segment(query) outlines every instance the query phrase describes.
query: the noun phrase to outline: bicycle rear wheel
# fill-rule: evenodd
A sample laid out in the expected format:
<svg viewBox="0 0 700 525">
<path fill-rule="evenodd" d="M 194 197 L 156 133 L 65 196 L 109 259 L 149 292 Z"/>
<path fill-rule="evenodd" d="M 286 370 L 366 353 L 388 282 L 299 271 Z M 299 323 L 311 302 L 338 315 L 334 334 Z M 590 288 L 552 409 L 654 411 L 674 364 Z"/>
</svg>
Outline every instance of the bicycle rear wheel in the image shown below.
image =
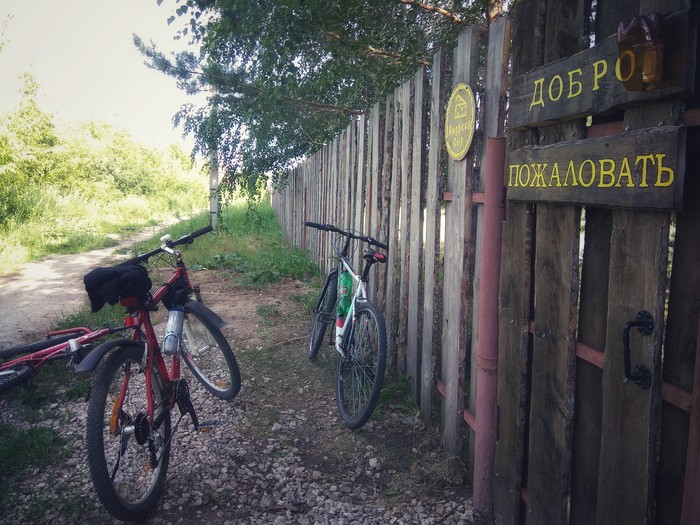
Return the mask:
<svg viewBox="0 0 700 525">
<path fill-rule="evenodd" d="M 25 382 L 28 378 L 32 376 L 34 369 L 31 365 L 25 363 L 16 365 L 4 370 L 0 370 L 0 392 L 5 392 Z"/>
<path fill-rule="evenodd" d="M 210 392 L 217 397 L 226 400 L 231 400 L 239 393 L 241 385 L 241 379 L 239 366 L 231 348 L 223 333 L 210 322 L 186 305 L 185 310 L 186 315 L 183 325 L 183 335 L 180 345 L 181 354 L 187 366 L 198 381 Z"/>
<path fill-rule="evenodd" d="M 86 441 L 88 463 L 94 487 L 102 504 L 113 517 L 126 521 L 141 520 L 154 507 L 162 491 L 169 462 L 171 433 L 170 414 L 161 376 L 156 368 L 144 369 L 142 365 L 143 345 L 130 345 L 119 348 L 112 352 L 99 370 L 90 397 L 88 408 Z M 155 405 L 153 422 L 149 421 L 147 413 L 147 399 L 151 395 Z M 146 373 L 150 373 L 151 393 L 147 390 Z"/>
<path fill-rule="evenodd" d="M 356 303 L 355 316 L 345 346 L 346 357 L 339 356 L 336 381 L 336 399 L 340 415 L 347 427 L 353 430 L 360 428 L 367 422 L 377 405 L 382 387 L 387 357 L 387 342 L 385 322 L 378 306 L 368 302 Z"/>
<path fill-rule="evenodd" d="M 319 299 L 313 313 L 311 332 L 308 345 L 308 360 L 313 361 L 316 359 L 321 346 L 328 326 L 335 318 L 334 313 L 337 297 L 337 269 L 333 268 L 329 273 L 325 281 L 324 286 Z"/>
</svg>

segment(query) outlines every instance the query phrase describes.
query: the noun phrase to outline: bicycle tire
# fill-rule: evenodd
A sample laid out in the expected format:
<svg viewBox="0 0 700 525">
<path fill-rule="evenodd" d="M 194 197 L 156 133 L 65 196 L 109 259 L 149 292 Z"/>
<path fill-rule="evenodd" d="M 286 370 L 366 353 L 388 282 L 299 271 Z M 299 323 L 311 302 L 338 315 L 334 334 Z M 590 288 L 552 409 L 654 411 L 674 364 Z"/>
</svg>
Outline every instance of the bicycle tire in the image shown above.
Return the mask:
<svg viewBox="0 0 700 525">
<path fill-rule="evenodd" d="M 183 323 L 183 334 L 180 344 L 181 355 L 187 366 L 197 380 L 211 393 L 220 399 L 231 400 L 240 392 L 241 382 L 240 370 L 237 361 L 229 344 L 222 332 L 207 320 L 185 305 L 185 319 Z"/>
<path fill-rule="evenodd" d="M 33 375 L 34 369 L 32 366 L 26 363 L 22 363 L 13 366 L 5 370 L 0 371 L 0 393 L 8 391 L 17 386 L 23 383 Z"/>
<path fill-rule="evenodd" d="M 41 340 L 31 343 L 23 345 L 17 345 L 0 350 L 0 359 L 6 359 L 15 357 L 21 355 L 37 352 L 66 342 L 79 336 L 81 334 L 75 333 L 73 334 L 67 334 Z"/>
<path fill-rule="evenodd" d="M 309 339 L 307 356 L 310 361 L 315 361 L 323 341 L 329 322 L 323 319 L 333 318 L 333 314 L 336 306 L 337 294 L 337 275 L 338 271 L 334 268 L 329 273 L 325 281 L 324 286 L 318 301 L 314 310 L 310 336 Z"/>
<path fill-rule="evenodd" d="M 109 355 L 98 372 L 91 393 L 88 406 L 86 441 L 88 465 L 95 490 L 101 503 L 112 516 L 123 521 L 141 520 L 153 509 L 163 490 L 170 456 L 171 426 L 170 414 L 162 378 L 155 366 L 151 368 L 151 387 L 155 403 L 154 421 L 161 421 L 156 425 L 149 423 L 147 414 L 146 369 L 142 365 L 143 345 L 129 345 L 118 348 Z M 126 389 L 121 402 L 119 395 L 122 388 Z"/>
<path fill-rule="evenodd" d="M 369 420 L 378 402 L 383 383 L 387 357 L 387 341 L 385 321 L 378 307 L 371 302 L 361 302 L 356 304 L 355 316 L 344 346 L 345 358 L 339 354 L 336 378 L 336 397 L 339 413 L 346 426 L 353 430 L 359 429 Z"/>
</svg>

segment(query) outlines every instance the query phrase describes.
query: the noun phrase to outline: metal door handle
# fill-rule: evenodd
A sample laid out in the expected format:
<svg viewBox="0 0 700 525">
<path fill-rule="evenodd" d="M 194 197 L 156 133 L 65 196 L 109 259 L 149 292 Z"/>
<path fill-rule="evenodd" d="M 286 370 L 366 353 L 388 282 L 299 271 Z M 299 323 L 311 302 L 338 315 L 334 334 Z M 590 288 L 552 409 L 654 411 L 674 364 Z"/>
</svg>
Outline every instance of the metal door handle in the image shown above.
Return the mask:
<svg viewBox="0 0 700 525">
<path fill-rule="evenodd" d="M 631 381 L 636 382 L 639 388 L 646 390 L 650 388 L 651 384 L 651 373 L 648 367 L 640 364 L 635 367 L 634 374 L 630 373 L 631 366 L 630 351 L 630 339 L 629 332 L 632 327 L 637 327 L 639 331 L 642 335 L 650 335 L 654 330 L 654 320 L 652 314 L 647 311 L 641 310 L 638 313 L 635 321 L 627 322 L 624 327 L 623 334 L 624 364 L 624 375 L 623 382 L 626 384 Z"/>
</svg>

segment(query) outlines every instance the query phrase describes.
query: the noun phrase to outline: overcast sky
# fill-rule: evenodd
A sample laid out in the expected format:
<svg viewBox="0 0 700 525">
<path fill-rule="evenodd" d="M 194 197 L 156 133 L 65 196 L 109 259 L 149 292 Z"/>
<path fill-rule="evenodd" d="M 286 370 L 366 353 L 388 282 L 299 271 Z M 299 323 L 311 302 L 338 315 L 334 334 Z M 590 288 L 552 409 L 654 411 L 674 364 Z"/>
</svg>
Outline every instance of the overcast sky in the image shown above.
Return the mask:
<svg viewBox="0 0 700 525">
<path fill-rule="evenodd" d="M 167 25 L 167 19 L 174 12 L 175 0 L 165 0 L 160 7 L 155 0 L 0 0 L 0 23 L 7 23 L 2 36 L 5 46 L 0 55 L 2 78 L 0 85 L 0 113 L 14 109 L 19 101 L 20 74 L 26 71 L 33 74 L 39 85 L 39 102 L 42 110 L 57 116 L 59 121 L 100 120 L 130 131 L 137 139 L 160 146 L 175 142 L 182 142 L 180 130 L 174 130 L 171 121 L 181 104 L 193 100 L 176 87 L 174 80 L 144 66 L 144 59 L 133 45 L 132 34 L 136 33 L 146 42 L 153 40 L 162 51 L 176 50 L 183 45 L 172 40 L 176 27 Z"/>
</svg>

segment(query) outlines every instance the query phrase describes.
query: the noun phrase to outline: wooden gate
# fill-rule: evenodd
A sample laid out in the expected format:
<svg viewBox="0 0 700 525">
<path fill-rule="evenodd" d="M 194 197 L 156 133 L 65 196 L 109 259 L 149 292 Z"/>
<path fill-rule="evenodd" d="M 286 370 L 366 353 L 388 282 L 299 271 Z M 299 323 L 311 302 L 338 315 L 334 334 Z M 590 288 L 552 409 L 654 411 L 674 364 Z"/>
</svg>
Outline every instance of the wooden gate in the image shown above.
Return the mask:
<svg viewBox="0 0 700 525">
<path fill-rule="evenodd" d="M 274 193 L 272 201 L 286 235 L 328 269 L 328 243 L 304 231 L 303 219 L 354 227 L 389 243 L 390 264 L 376 272 L 374 298 L 385 313 L 391 344 L 390 365 L 410 378 L 410 389 L 427 424 L 439 413 L 445 455 L 472 471 L 475 507 L 493 512 L 498 524 L 700 524 L 700 361 L 697 357 L 700 325 L 700 116 L 697 85 L 698 7 L 674 0 L 518 0 L 510 18 L 500 18 L 485 33 L 475 26 L 464 31 L 453 54 L 437 52 L 429 74 L 424 68 L 292 173 L 287 187 Z M 463 160 L 445 159 L 445 104 L 448 87 L 466 83 L 476 92 L 480 109 L 475 132 L 476 146 Z M 492 136 L 508 148 L 503 178 L 506 194 L 502 239 L 484 224 L 500 214 L 499 197 L 485 184 Z M 489 285 L 485 275 L 500 265 L 487 257 L 487 241 L 501 245 L 500 282 Z M 509 49 L 511 66 L 506 133 L 503 126 Z M 493 403 L 493 374 L 497 374 L 497 411 Z M 499 324 L 494 333 L 482 329 L 482 323 Z"/>
<path fill-rule="evenodd" d="M 498 523 L 559 524 L 700 523 L 697 499 L 700 401 L 700 360 L 696 361 L 700 308 L 699 184 L 697 112 L 681 105 L 695 87 L 696 46 L 697 19 L 695 11 L 675 11 L 677 2 L 597 2 L 594 48 L 585 43 L 590 3 L 549 1 L 541 12 L 539 1 L 522 0 L 513 15 L 513 75 L 506 183 L 508 192 L 501 278 L 499 365 L 499 430 L 494 473 L 495 516 Z M 644 51 L 663 46 L 666 61 L 657 80 L 645 67 L 635 69 L 634 60 L 644 62 Z M 619 24 L 635 22 L 651 32 L 654 41 L 628 41 L 615 35 Z M 654 19 L 634 16 L 665 12 L 662 32 Z"/>
</svg>

